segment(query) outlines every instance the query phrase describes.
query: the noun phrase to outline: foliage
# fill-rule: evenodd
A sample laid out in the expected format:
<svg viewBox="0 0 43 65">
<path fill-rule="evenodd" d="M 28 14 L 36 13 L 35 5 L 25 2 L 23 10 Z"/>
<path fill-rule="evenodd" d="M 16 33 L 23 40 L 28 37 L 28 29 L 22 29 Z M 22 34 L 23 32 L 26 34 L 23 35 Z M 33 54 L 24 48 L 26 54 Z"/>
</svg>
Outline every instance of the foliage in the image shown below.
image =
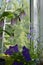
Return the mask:
<svg viewBox="0 0 43 65">
<path fill-rule="evenodd" d="M 17 43 L 19 46 L 20 49 L 24 44 L 26 47 L 29 47 L 29 45 L 28 45 L 30 42 L 29 42 L 29 39 L 27 38 L 27 35 L 29 33 L 30 21 L 29 20 L 30 20 L 29 16 L 31 16 L 28 13 L 29 12 L 29 6 L 28 5 L 25 5 L 27 3 L 27 4 L 30 4 L 27 1 L 23 1 L 21 0 L 20 3 L 19 2 L 15 0 L 15 1 L 13 1 L 11 0 L 12 1 L 7 3 L 7 5 L 9 5 L 9 3 L 11 4 L 11 2 L 12 2 L 13 5 L 14 5 L 14 9 L 16 7 L 16 9 L 13 12 L 9 12 L 9 11 L 6 12 L 5 10 L 1 15 L 1 18 L 3 18 L 4 17 L 5 18 L 5 17 L 8 17 L 9 18 L 11 17 L 11 18 L 16 18 L 17 19 L 17 18 L 21 20 L 17 20 L 17 23 L 16 24 L 14 24 L 14 26 L 10 25 L 8 26 L 8 28 L 4 31 L 7 33 L 5 36 L 8 36 L 9 38 L 5 38 L 4 44 L 5 43 L 5 47 L 6 45 L 15 45 Z M 23 14 L 23 18 L 22 15 L 20 15 L 22 12 L 26 14 Z M 18 3 L 20 6 L 19 8 L 18 5 L 16 3 Z M 22 6 L 22 4 L 24 5 Z M 14 36 L 11 36 L 14 35 Z M 16 2 L 15 2 L 16 1 Z M 17 7 L 16 6 L 17 6 Z"/>
<path fill-rule="evenodd" d="M 6 60 L 6 64 L 8 64 L 8 65 L 15 65 L 16 62 L 16 65 L 20 64 L 19 65 L 35 65 L 35 62 L 34 61 L 32 61 L 32 59 L 31 60 L 30 53 L 29 53 L 29 49 L 24 46 L 23 46 L 22 52 L 21 52 L 18 50 L 18 45 L 12 46 L 9 47 L 9 49 L 6 50 L 6 52 L 5 52 L 6 55 L 9 55 L 10 57 L 9 57 L 9 60 L 8 59 Z M 8 64 L 10 62 L 11 64 Z M 12 60 L 12 61 L 11 61 Z M 11 62 L 12 62 L 12 63 Z"/>
<path fill-rule="evenodd" d="M 0 15 L 0 22 L 2 19 L 3 21 L 5 17 L 6 17 L 10 19 L 19 17 L 21 12 L 24 12 L 24 9 L 23 8 L 19 8 L 13 12 L 9 11 L 5 11 L 1 14 Z"/>
<path fill-rule="evenodd" d="M 8 49 L 11 44 L 12 46 L 16 44 L 18 44 L 20 51 L 21 51 L 23 46 L 25 46 L 30 49 L 31 56 L 33 59 L 37 57 L 38 57 L 36 53 L 35 55 L 34 48 L 34 43 L 30 43 L 30 38 L 28 38 L 28 34 L 30 34 L 30 9 L 28 0 L 20 0 L 20 2 L 19 2 L 16 0 L 12 0 L 8 2 L 4 1 L 3 4 L 4 2 L 3 12 L 1 7 L 2 14 L 1 12 L 0 16 L 0 20 L 4 19 L 6 17 L 8 21 L 8 17 L 9 18 L 11 22 L 11 19 L 16 19 L 16 24 L 12 25 L 8 25 L 6 26 L 6 30 L 4 30 L 6 33 L 5 32 L 4 44 L 5 50 L 7 47 Z M 6 5 L 7 7 L 7 12 L 6 9 Z M 31 49 L 30 47 L 31 45 Z M 10 5 L 11 5 L 11 6 L 10 7 Z M 9 10 L 10 10 L 10 11 L 9 12 Z M 12 11 L 11 12 L 11 10 L 12 10 Z M 32 41 L 33 41 L 33 40 L 32 39 Z M 2 30 L 2 31 L 3 31 L 3 30 Z"/>
</svg>

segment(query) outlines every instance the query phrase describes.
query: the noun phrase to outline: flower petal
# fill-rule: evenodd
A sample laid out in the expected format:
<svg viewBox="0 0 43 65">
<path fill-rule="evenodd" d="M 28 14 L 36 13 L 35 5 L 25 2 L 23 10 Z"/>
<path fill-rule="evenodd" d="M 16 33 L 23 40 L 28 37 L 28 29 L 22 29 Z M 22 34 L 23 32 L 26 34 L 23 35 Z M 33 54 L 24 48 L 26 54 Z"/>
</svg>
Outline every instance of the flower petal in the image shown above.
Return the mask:
<svg viewBox="0 0 43 65">
<path fill-rule="evenodd" d="M 29 49 L 24 46 L 23 49 L 22 53 L 26 61 L 30 61 L 31 59 L 29 52 Z"/>
</svg>

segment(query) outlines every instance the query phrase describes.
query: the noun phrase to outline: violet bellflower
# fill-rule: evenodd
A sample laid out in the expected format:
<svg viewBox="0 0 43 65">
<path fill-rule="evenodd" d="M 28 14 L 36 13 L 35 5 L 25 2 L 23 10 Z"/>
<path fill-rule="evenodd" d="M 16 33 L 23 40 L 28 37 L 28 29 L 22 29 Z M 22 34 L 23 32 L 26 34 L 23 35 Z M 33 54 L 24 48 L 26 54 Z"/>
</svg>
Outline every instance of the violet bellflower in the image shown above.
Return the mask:
<svg viewBox="0 0 43 65">
<path fill-rule="evenodd" d="M 23 49 L 22 53 L 24 57 L 24 58 L 26 61 L 30 61 L 31 59 L 29 52 L 29 49 L 24 46 Z"/>
<path fill-rule="evenodd" d="M 32 35 L 28 34 L 27 37 L 29 39 L 34 40 L 34 37 Z"/>
<path fill-rule="evenodd" d="M 29 35 L 28 33 L 27 38 L 30 39 L 31 37 L 30 33 Z"/>
<path fill-rule="evenodd" d="M 19 52 L 18 47 L 18 45 L 14 45 L 16 46 L 10 46 L 9 49 L 8 48 L 5 52 L 5 54 L 11 55 L 15 52 Z"/>
</svg>

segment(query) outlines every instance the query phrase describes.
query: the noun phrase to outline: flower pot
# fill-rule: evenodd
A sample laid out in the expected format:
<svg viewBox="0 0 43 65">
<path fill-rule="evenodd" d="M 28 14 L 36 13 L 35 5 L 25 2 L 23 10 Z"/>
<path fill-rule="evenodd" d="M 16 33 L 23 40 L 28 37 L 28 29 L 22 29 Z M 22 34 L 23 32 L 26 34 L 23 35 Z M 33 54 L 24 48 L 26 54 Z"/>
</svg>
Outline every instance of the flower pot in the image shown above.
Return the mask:
<svg viewBox="0 0 43 65">
<path fill-rule="evenodd" d="M 0 65 L 5 65 L 5 59 L 0 58 Z"/>
</svg>

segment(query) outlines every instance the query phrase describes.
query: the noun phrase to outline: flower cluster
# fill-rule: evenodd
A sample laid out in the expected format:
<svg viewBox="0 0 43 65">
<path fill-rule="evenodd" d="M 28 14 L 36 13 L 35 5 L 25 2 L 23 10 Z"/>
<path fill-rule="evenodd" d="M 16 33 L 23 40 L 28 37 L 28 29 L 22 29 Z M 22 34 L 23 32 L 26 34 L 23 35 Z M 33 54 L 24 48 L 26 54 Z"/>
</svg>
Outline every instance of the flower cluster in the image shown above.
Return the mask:
<svg viewBox="0 0 43 65">
<path fill-rule="evenodd" d="M 24 57 L 26 60 L 26 61 L 30 61 L 31 59 L 29 52 L 29 51 L 24 45 L 22 53 Z"/>
<path fill-rule="evenodd" d="M 26 63 L 28 63 L 29 61 L 31 61 L 31 57 L 30 58 L 29 49 L 24 46 L 23 45 L 22 52 L 19 51 L 19 49 L 18 49 L 18 45 L 8 47 L 10 48 L 5 51 L 5 54 L 7 54 L 11 56 L 14 58 L 14 61 L 12 65 L 26 65 Z M 28 65 L 28 64 L 27 65 Z"/>
<path fill-rule="evenodd" d="M 9 55 L 13 55 L 14 52 L 19 52 L 18 47 L 18 45 L 14 45 L 16 46 L 10 46 L 9 49 L 8 48 L 5 52 L 6 56 L 8 54 Z"/>
</svg>

